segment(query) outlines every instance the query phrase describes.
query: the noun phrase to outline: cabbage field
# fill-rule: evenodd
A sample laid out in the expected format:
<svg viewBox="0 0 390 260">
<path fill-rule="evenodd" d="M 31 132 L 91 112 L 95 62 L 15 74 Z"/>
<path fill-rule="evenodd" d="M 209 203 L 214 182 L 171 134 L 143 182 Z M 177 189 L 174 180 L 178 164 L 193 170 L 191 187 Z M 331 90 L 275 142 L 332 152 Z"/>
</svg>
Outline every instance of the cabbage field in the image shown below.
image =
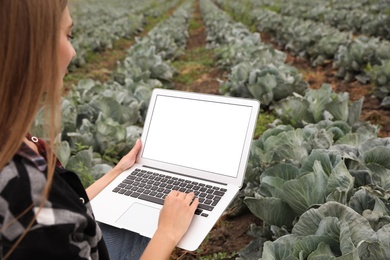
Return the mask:
<svg viewBox="0 0 390 260">
<path fill-rule="evenodd" d="M 244 185 L 238 196 L 196 252 L 189 252 L 177 249 L 171 259 L 343 259 L 390 259 L 390 2 L 386 0 L 170 0 L 145 0 L 141 2 L 120 0 L 76 0 L 72 5 L 72 17 L 75 23 L 73 44 L 78 54 L 70 66 L 70 72 L 65 79 L 66 94 L 63 99 L 62 133 L 59 139 L 58 156 L 65 167 L 78 173 L 86 187 L 113 167 L 120 158 L 129 151 L 141 134 L 151 92 L 155 88 L 166 88 L 258 99 L 262 109 L 251 150 Z M 39 136 L 41 120 L 38 116 L 33 132 Z M 229 139 L 225 150 L 229 153 Z"/>
</svg>

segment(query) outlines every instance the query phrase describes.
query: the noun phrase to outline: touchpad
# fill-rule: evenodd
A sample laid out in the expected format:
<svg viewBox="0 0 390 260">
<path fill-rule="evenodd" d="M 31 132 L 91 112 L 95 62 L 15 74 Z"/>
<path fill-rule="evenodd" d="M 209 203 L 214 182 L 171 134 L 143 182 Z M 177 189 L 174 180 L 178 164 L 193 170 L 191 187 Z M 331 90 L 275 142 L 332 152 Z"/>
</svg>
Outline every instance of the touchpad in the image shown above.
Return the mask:
<svg viewBox="0 0 390 260">
<path fill-rule="evenodd" d="M 152 237 L 156 230 L 158 225 L 158 221 L 160 209 L 137 203 L 134 203 L 116 222 L 120 227 L 124 228 L 148 237 Z"/>
</svg>

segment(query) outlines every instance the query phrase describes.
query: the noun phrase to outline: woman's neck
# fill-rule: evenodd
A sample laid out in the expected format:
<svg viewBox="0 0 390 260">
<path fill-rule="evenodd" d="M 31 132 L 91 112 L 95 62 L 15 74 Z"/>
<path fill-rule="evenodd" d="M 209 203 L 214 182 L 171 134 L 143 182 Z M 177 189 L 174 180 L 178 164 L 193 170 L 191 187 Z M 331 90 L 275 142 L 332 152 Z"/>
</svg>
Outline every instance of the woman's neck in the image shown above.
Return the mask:
<svg viewBox="0 0 390 260">
<path fill-rule="evenodd" d="M 33 142 L 29 140 L 25 137 L 24 136 L 23 142 L 26 144 L 34 151 L 38 154 L 39 154 L 38 148 L 37 147 L 34 142 Z"/>
</svg>

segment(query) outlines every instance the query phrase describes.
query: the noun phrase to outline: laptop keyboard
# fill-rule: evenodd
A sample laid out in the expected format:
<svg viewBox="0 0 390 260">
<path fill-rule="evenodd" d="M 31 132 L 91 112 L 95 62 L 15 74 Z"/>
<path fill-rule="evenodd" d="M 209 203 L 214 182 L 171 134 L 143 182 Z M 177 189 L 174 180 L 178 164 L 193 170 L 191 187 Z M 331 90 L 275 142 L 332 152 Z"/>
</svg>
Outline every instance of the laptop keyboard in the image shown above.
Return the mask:
<svg viewBox="0 0 390 260">
<path fill-rule="evenodd" d="M 209 215 L 203 210 L 211 211 L 218 203 L 227 190 L 226 189 L 198 182 L 183 179 L 145 170 L 136 169 L 114 189 L 113 192 L 159 204 L 163 206 L 165 197 L 169 194 L 171 190 L 176 190 L 187 193 L 194 192 L 196 197 L 199 199 L 199 205 L 195 212 L 195 214 L 205 217 Z"/>
</svg>

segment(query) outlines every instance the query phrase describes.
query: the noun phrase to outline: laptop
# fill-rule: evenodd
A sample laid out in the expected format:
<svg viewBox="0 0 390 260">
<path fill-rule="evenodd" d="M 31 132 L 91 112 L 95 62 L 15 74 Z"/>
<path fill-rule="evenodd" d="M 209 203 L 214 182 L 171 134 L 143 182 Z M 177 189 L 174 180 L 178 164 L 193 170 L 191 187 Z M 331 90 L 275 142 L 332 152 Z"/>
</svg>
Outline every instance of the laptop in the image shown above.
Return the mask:
<svg viewBox="0 0 390 260">
<path fill-rule="evenodd" d="M 183 249 L 193 251 L 197 249 L 217 221 L 237 194 L 243 183 L 251 144 L 258 115 L 260 103 L 256 100 L 215 95 L 163 89 L 154 89 L 152 93 L 141 138 L 142 144 L 142 149 L 139 153 L 135 165 L 124 172 L 113 181 L 91 201 L 95 216 L 97 221 L 120 228 L 130 230 L 147 237 L 152 237 L 157 228 L 159 212 L 162 207 L 165 197 L 172 189 L 187 192 L 194 191 L 200 202 L 193 219 L 188 230 L 177 246 Z"/>
</svg>

